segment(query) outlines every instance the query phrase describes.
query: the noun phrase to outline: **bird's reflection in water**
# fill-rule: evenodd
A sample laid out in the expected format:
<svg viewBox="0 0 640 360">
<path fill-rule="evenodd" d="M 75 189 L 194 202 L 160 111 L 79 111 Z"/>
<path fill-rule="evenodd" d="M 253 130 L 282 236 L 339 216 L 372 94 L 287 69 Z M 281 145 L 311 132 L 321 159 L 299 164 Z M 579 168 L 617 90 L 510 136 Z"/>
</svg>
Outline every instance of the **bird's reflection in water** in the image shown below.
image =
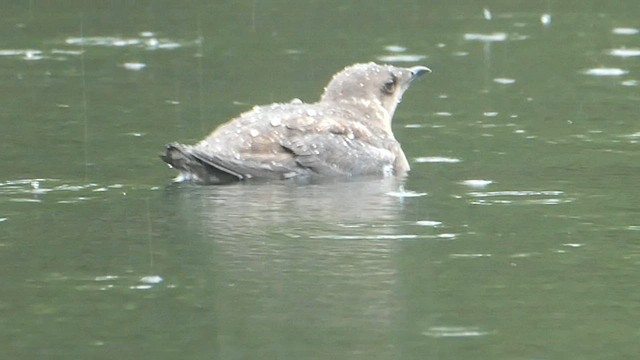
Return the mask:
<svg viewBox="0 0 640 360">
<path fill-rule="evenodd" d="M 200 221 L 208 233 L 218 233 L 222 235 L 237 236 L 241 234 L 252 235 L 259 235 L 270 229 L 284 233 L 312 234 L 316 231 L 331 229 L 338 225 L 355 225 L 359 224 L 380 226 L 391 225 L 397 218 L 402 207 L 401 199 L 389 195 L 402 187 L 404 180 L 392 177 L 387 178 L 342 180 L 326 180 L 303 184 L 287 182 L 255 183 L 241 183 L 223 186 L 197 186 L 186 184 L 180 184 L 170 189 L 183 214 L 190 216 L 189 221 Z"/>
<path fill-rule="evenodd" d="M 247 347 L 247 342 L 259 349 L 267 342 L 275 348 L 290 349 L 292 343 L 304 343 L 312 337 L 317 340 L 307 345 L 306 351 L 326 351 L 325 345 L 341 352 L 351 350 L 378 355 L 390 352 L 388 339 L 393 338 L 394 324 L 398 314 L 398 274 L 396 254 L 402 242 L 388 237 L 401 228 L 396 225 L 403 206 L 401 199 L 386 194 L 399 190 L 403 181 L 395 178 L 371 179 L 298 185 L 284 182 L 210 187 L 178 186 L 168 190 L 177 198 L 182 216 L 199 239 L 196 246 L 209 247 L 208 251 L 200 251 L 200 259 L 210 272 L 213 280 L 211 306 L 217 322 L 217 337 L 226 339 L 220 346 L 229 350 Z M 352 349 L 341 348 L 348 343 Z"/>
</svg>

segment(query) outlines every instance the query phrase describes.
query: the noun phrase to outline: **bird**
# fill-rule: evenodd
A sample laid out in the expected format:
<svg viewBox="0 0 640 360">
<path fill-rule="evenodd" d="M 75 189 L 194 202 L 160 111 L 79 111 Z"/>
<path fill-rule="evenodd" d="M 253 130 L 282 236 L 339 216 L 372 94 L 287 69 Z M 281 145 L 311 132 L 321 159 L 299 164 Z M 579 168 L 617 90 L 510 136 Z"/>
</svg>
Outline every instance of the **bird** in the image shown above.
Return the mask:
<svg viewBox="0 0 640 360">
<path fill-rule="evenodd" d="M 333 76 L 316 103 L 304 103 L 296 98 L 290 102 L 258 106 L 221 125 L 205 138 L 194 145 L 169 143 L 160 158 L 171 167 L 180 171 L 175 181 L 188 181 L 198 184 L 220 184 L 257 179 L 277 180 L 319 178 L 349 178 L 368 175 L 405 177 L 410 169 L 408 161 L 392 130 L 392 118 L 403 95 L 413 81 L 422 75 L 431 71 L 428 67 L 420 66 L 405 68 L 371 62 L 348 66 Z"/>
</svg>

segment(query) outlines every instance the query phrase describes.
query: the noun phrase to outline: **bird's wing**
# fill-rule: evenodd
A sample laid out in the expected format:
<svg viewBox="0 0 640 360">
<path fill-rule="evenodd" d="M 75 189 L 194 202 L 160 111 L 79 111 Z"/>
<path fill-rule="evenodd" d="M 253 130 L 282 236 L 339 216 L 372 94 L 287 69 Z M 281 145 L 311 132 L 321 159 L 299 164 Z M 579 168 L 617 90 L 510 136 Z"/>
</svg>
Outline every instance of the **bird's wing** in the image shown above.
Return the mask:
<svg viewBox="0 0 640 360">
<path fill-rule="evenodd" d="M 392 169 L 395 158 L 393 152 L 387 149 L 374 146 L 364 141 L 341 134 L 328 132 L 324 133 L 301 133 L 285 139 L 282 146 L 292 153 L 297 164 L 301 167 L 309 169 L 316 174 L 324 176 L 343 176 L 375 174 L 379 174 Z"/>
<path fill-rule="evenodd" d="M 280 179 L 295 175 L 299 167 L 295 162 L 292 155 L 283 150 L 280 154 L 245 153 L 241 153 L 238 157 L 221 154 L 213 154 L 200 151 L 196 149 L 191 153 L 201 161 L 216 169 L 227 173 L 236 177 L 241 180 L 253 178 L 272 179 Z"/>
<path fill-rule="evenodd" d="M 302 106 L 293 108 L 285 107 L 272 109 L 266 108 L 252 112 L 220 128 L 204 141 L 190 149 L 190 154 L 212 169 L 225 172 L 240 179 L 255 178 L 279 179 L 302 175 L 340 176 L 374 174 L 382 173 L 387 168 L 392 168 L 396 157 L 393 146 L 398 143 L 393 139 L 382 137 L 349 115 L 340 114 L 335 111 L 331 114 L 323 113 L 321 108 L 310 106 Z"/>
</svg>

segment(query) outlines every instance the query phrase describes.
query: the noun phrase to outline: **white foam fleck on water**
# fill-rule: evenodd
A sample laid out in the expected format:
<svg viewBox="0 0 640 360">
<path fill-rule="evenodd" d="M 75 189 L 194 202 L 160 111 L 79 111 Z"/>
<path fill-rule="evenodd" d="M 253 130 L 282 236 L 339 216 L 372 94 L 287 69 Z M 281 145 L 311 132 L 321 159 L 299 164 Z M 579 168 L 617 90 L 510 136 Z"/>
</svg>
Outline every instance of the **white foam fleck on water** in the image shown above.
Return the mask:
<svg viewBox="0 0 640 360">
<path fill-rule="evenodd" d="M 3 222 L 7 220 L 9 218 L 4 217 L 6 218 L 0 218 L 0 222 Z"/>
<path fill-rule="evenodd" d="M 536 253 L 516 253 L 509 256 L 511 258 L 527 258 L 531 257 L 535 255 L 539 255 Z"/>
<path fill-rule="evenodd" d="M 538 199 L 526 200 L 522 203 L 529 204 L 550 205 L 556 205 L 564 203 L 571 202 L 570 200 L 553 198 L 549 198 L 551 199 Z"/>
<path fill-rule="evenodd" d="M 94 281 L 108 281 L 115 280 L 119 278 L 119 276 L 113 275 L 105 275 L 103 276 L 96 276 L 94 279 Z"/>
<path fill-rule="evenodd" d="M 626 86 L 636 86 L 640 85 L 640 81 L 631 79 L 632 80 L 626 80 L 621 82 L 621 85 Z"/>
<path fill-rule="evenodd" d="M 561 245 L 567 247 L 578 248 L 584 246 L 584 244 L 576 243 L 566 243 L 564 244 Z"/>
<path fill-rule="evenodd" d="M 387 55 L 379 56 L 378 55 L 377 60 L 385 62 L 415 62 L 420 61 L 426 58 L 426 56 L 424 55 L 412 54 L 397 54 L 395 55 Z"/>
<path fill-rule="evenodd" d="M 636 132 L 636 133 L 629 134 L 627 135 L 623 135 L 623 137 L 634 139 L 636 139 L 640 138 L 640 132 Z"/>
<path fill-rule="evenodd" d="M 54 49 L 50 51 L 52 54 L 61 55 L 72 55 L 76 56 L 81 55 L 85 52 L 81 50 L 66 50 Z"/>
<path fill-rule="evenodd" d="M 490 10 L 486 8 L 484 8 L 483 11 L 483 15 L 486 20 L 492 20 L 492 15 Z"/>
<path fill-rule="evenodd" d="M 62 204 L 73 204 L 88 200 L 93 199 L 89 197 L 78 197 L 68 200 L 63 200 L 57 201 L 57 203 Z"/>
<path fill-rule="evenodd" d="M 4 49 L 3 49 L 0 49 L 0 56 L 16 56 L 23 55 L 25 51 L 25 50 Z"/>
<path fill-rule="evenodd" d="M 151 276 L 146 276 L 142 277 L 139 281 L 142 283 L 147 284 L 157 284 L 163 282 L 164 280 L 163 278 L 157 275 L 153 275 Z"/>
<path fill-rule="evenodd" d="M 426 331 L 422 333 L 422 335 L 435 338 L 458 337 L 462 338 L 465 337 L 475 337 L 488 335 L 489 333 L 481 330 L 477 327 L 459 327 L 439 326 L 431 327 Z"/>
<path fill-rule="evenodd" d="M 444 117 L 452 116 L 452 113 L 448 112 L 436 112 L 435 115 L 440 116 L 446 116 Z"/>
<path fill-rule="evenodd" d="M 498 112 L 485 112 L 484 111 L 483 116 L 488 117 L 494 117 L 498 115 Z"/>
<path fill-rule="evenodd" d="M 130 62 L 122 64 L 123 67 L 128 70 L 137 71 L 144 69 L 147 65 L 143 63 L 133 62 Z"/>
<path fill-rule="evenodd" d="M 303 53 L 303 51 L 299 49 L 285 49 L 284 52 L 287 55 L 298 55 Z"/>
<path fill-rule="evenodd" d="M 156 35 L 153 32 L 149 31 L 142 31 L 144 32 L 140 32 L 139 35 L 143 37 L 152 37 Z"/>
<path fill-rule="evenodd" d="M 45 58 L 42 51 L 33 49 L 0 49 L 0 56 L 21 56 L 25 60 L 40 60 Z"/>
<path fill-rule="evenodd" d="M 458 52 L 453 52 L 452 55 L 455 56 L 463 57 L 464 56 L 468 56 L 469 54 L 468 52 L 462 51 L 456 51 Z"/>
<path fill-rule="evenodd" d="M 406 127 L 404 128 L 421 128 L 424 126 L 420 124 L 408 124 L 404 126 Z"/>
<path fill-rule="evenodd" d="M 499 84 L 503 84 L 507 85 L 508 84 L 512 84 L 516 82 L 516 80 L 515 79 L 507 78 L 497 78 L 493 79 L 493 81 Z"/>
<path fill-rule="evenodd" d="M 615 27 L 612 31 L 613 34 L 620 35 L 635 35 L 639 33 L 640 33 L 640 30 L 636 28 L 620 27 L 616 28 Z"/>
<path fill-rule="evenodd" d="M 432 156 L 434 157 L 419 157 L 414 159 L 415 162 L 420 163 L 457 163 L 461 162 L 461 160 L 456 158 L 442 157 Z"/>
<path fill-rule="evenodd" d="M 27 203 L 40 203 L 43 201 L 39 199 L 29 198 L 11 198 L 8 200 L 12 202 Z"/>
<path fill-rule="evenodd" d="M 97 36 L 95 37 L 70 37 L 65 40 L 65 43 L 69 45 L 88 46 L 115 46 L 136 45 L 142 42 L 138 39 L 125 39 L 117 37 L 103 37 Z"/>
<path fill-rule="evenodd" d="M 176 49 L 181 47 L 182 45 L 176 42 L 164 42 L 158 44 L 157 48 L 168 50 L 171 50 Z"/>
<path fill-rule="evenodd" d="M 398 45 L 387 45 L 389 46 L 385 46 L 384 49 L 390 52 L 397 53 L 405 52 L 407 49 L 408 48 Z"/>
<path fill-rule="evenodd" d="M 640 56 L 640 49 L 636 48 L 620 48 L 618 49 L 612 49 L 608 51 L 608 54 L 614 56 L 625 58 L 630 57 L 635 57 Z"/>
<path fill-rule="evenodd" d="M 451 240 L 449 239 L 453 239 L 457 237 L 457 235 L 452 233 L 443 233 L 438 235 L 437 238 Z"/>
<path fill-rule="evenodd" d="M 322 239 L 345 240 L 394 240 L 415 239 L 420 237 L 418 235 L 410 234 L 401 234 L 397 235 L 320 235 L 310 236 L 310 238 L 315 239 Z"/>
<path fill-rule="evenodd" d="M 624 75 L 628 73 L 628 72 L 629 71 L 618 68 L 607 68 L 601 67 L 603 68 L 595 68 L 584 70 L 582 73 L 586 75 L 597 76 L 620 76 Z"/>
<path fill-rule="evenodd" d="M 502 32 L 498 32 L 490 34 L 470 33 L 464 33 L 464 39 L 470 41 L 493 42 L 498 42 L 507 40 L 507 34 Z"/>
<path fill-rule="evenodd" d="M 489 257 L 493 256 L 491 254 L 477 253 L 464 254 L 458 253 L 453 253 L 455 254 L 450 254 L 449 258 L 482 258 Z"/>
<path fill-rule="evenodd" d="M 131 286 L 130 289 L 135 290 L 147 290 L 152 288 L 152 286 L 147 284 L 141 284 L 143 285 L 139 285 Z"/>
<path fill-rule="evenodd" d="M 478 180 L 472 179 L 470 180 L 466 180 L 461 182 L 461 184 L 467 186 L 475 188 L 483 188 L 493 183 L 493 181 L 489 180 Z"/>
<path fill-rule="evenodd" d="M 416 221 L 416 225 L 430 227 L 436 227 L 442 225 L 442 222 L 438 221 L 423 220 L 421 221 Z"/>
<path fill-rule="evenodd" d="M 541 16 L 540 20 L 543 25 L 547 26 L 551 24 L 551 15 L 546 13 L 542 15 Z"/>
<path fill-rule="evenodd" d="M 31 61 L 44 59 L 44 56 L 42 55 L 42 51 L 36 50 L 30 50 L 25 52 L 23 59 Z"/>
</svg>

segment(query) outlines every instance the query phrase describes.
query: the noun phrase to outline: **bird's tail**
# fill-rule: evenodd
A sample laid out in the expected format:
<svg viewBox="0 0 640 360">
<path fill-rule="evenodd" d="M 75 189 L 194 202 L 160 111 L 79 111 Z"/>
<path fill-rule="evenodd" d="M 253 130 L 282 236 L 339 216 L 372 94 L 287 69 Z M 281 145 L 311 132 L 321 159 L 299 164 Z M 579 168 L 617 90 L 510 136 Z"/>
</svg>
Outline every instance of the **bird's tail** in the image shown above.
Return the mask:
<svg viewBox="0 0 640 360">
<path fill-rule="evenodd" d="M 180 175 L 176 179 L 176 181 L 184 181 L 186 180 L 204 184 L 216 184 L 237 181 L 239 178 L 233 174 L 221 170 L 213 165 L 193 150 L 191 146 L 174 143 L 166 146 L 165 154 L 159 155 L 161 159 L 172 167 L 180 171 Z"/>
</svg>

